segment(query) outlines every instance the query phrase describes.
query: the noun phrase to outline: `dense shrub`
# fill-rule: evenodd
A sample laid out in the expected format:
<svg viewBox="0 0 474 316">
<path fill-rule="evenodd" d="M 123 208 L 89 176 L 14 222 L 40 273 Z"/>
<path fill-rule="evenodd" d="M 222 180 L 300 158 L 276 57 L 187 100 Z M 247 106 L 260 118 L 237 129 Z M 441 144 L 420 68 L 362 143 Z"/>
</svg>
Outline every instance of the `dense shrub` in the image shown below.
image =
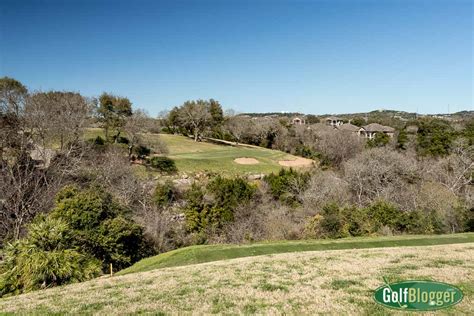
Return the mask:
<svg viewBox="0 0 474 316">
<path fill-rule="evenodd" d="M 323 208 L 322 213 L 321 212 L 322 217 L 319 223 L 321 235 L 320 237 L 327 238 L 338 238 L 347 237 L 350 235 L 348 229 L 349 224 L 347 222 L 345 217 L 346 213 L 344 208 L 341 208 L 334 204 L 329 204 Z"/>
<path fill-rule="evenodd" d="M 100 260 L 103 264 L 105 271 L 110 263 L 117 269 L 123 269 L 149 254 L 141 227 L 129 220 L 124 209 L 114 201 L 111 195 L 98 188 L 82 190 L 72 187 L 65 187 L 58 195 L 56 200 L 57 205 L 48 216 L 54 219 L 61 219 L 67 223 L 72 232 L 73 238 L 70 245 L 76 247 Z"/>
<path fill-rule="evenodd" d="M 235 209 L 239 206 L 248 203 L 255 194 L 255 188 L 243 179 L 239 178 L 228 179 L 218 176 L 211 181 L 207 186 L 205 190 L 195 184 L 187 194 L 187 204 L 185 211 L 187 227 L 189 231 L 199 231 L 220 229 L 226 223 L 233 221 Z"/>
<path fill-rule="evenodd" d="M 167 181 L 163 183 L 158 183 L 153 194 L 153 201 L 159 206 L 164 206 L 168 205 L 174 201 L 176 197 L 176 193 L 172 182 L 171 181 Z"/>
<path fill-rule="evenodd" d="M 130 142 L 131 141 L 127 138 L 122 136 L 118 136 L 116 137 L 115 138 L 115 142 L 121 144 L 129 144 Z"/>
<path fill-rule="evenodd" d="M 150 166 L 155 169 L 156 169 L 162 172 L 169 173 L 176 172 L 177 170 L 174 160 L 170 159 L 171 158 L 158 156 L 156 157 L 152 157 L 149 161 Z"/>
<path fill-rule="evenodd" d="M 101 146 L 105 145 L 105 141 L 101 136 L 97 136 L 93 141 L 94 145 Z"/>
<path fill-rule="evenodd" d="M 145 157 L 150 155 L 151 151 L 151 149 L 143 145 L 140 145 L 133 148 L 133 152 L 140 158 L 145 158 Z"/>
<path fill-rule="evenodd" d="M 300 145 L 296 147 L 294 154 L 299 156 L 307 158 L 316 160 L 317 159 L 321 159 L 321 154 L 313 149 L 309 146 L 304 145 Z"/>
<path fill-rule="evenodd" d="M 323 207 L 322 211 L 308 220 L 305 230 L 306 237 L 335 238 L 339 238 L 351 236 L 369 236 L 374 234 L 395 233 L 410 233 L 419 234 L 442 233 L 443 229 L 441 223 L 440 218 L 436 212 L 408 211 L 403 211 L 388 203 L 383 201 L 378 201 L 366 208 L 350 207 L 341 207 L 336 204 L 329 204 Z"/>
<path fill-rule="evenodd" d="M 264 178 L 265 182 L 268 184 L 270 193 L 273 197 L 291 205 L 296 205 L 301 203 L 302 194 L 307 187 L 310 177 L 309 173 L 305 172 L 301 173 L 296 171 L 292 169 L 281 169 L 279 173 L 277 174 L 272 173 Z"/>
</svg>

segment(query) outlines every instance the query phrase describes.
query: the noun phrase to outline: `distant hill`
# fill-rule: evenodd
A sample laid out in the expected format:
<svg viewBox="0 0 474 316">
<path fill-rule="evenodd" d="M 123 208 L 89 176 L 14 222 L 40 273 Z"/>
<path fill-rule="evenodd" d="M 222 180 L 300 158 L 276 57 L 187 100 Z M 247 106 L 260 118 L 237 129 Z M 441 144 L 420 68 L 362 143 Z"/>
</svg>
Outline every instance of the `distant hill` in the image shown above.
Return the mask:
<svg viewBox="0 0 474 316">
<path fill-rule="evenodd" d="M 326 114 L 316 115 L 316 116 L 320 117 L 335 116 L 343 118 L 358 117 L 376 117 L 380 116 L 391 117 L 397 117 L 405 119 L 414 119 L 418 117 L 444 117 L 448 118 L 459 117 L 474 117 L 474 111 L 465 110 L 463 111 L 452 113 L 422 114 L 411 112 L 402 111 L 394 110 L 387 110 L 375 110 L 368 112 L 340 113 L 342 114 Z M 315 114 L 308 113 L 294 112 L 264 112 L 260 113 L 240 113 L 239 115 L 243 116 L 258 117 L 287 117 L 302 116 L 310 114 L 315 115 Z"/>
</svg>

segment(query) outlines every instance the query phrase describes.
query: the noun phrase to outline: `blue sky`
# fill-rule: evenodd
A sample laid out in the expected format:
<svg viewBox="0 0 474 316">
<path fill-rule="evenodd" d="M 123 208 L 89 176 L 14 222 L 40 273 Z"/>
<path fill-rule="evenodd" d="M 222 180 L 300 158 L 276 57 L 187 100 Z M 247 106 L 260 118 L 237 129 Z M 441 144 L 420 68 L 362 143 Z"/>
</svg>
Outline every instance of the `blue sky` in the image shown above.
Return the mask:
<svg viewBox="0 0 474 316">
<path fill-rule="evenodd" d="M 215 98 L 225 107 L 242 112 L 294 111 L 316 114 L 358 112 L 383 108 L 432 113 L 452 111 L 473 110 L 473 2 L 468 0 L 434 0 L 320 1 L 242 0 L 158 1 L 44 0 L 30 1 L 0 0 L 0 76 L 11 76 L 21 81 L 31 89 L 79 91 L 88 96 L 95 96 L 105 91 L 129 97 L 135 107 L 144 108 L 152 115 L 190 99 Z"/>
</svg>

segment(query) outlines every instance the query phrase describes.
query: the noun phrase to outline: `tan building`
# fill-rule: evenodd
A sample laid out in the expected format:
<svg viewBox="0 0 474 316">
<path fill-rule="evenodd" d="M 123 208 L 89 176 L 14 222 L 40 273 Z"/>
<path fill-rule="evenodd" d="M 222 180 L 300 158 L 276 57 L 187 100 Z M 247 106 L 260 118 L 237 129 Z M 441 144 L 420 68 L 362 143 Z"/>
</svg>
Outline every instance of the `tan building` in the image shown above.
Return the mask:
<svg viewBox="0 0 474 316">
<path fill-rule="evenodd" d="M 292 119 L 291 123 L 295 125 L 302 125 L 306 124 L 305 120 L 304 118 L 296 117 Z"/>
<path fill-rule="evenodd" d="M 346 123 L 338 126 L 337 127 L 338 130 L 350 132 L 355 134 L 360 135 L 359 131 L 360 129 L 361 128 L 357 126 L 350 123 Z"/>
<path fill-rule="evenodd" d="M 383 133 L 389 136 L 389 137 L 393 137 L 395 132 L 395 129 L 391 127 L 382 125 L 377 123 L 372 123 L 367 125 L 360 128 L 359 129 L 359 135 L 364 136 L 364 137 L 369 139 L 373 139 L 377 133 Z"/>
<path fill-rule="evenodd" d="M 325 119 L 327 125 L 334 126 L 332 127 L 337 127 L 341 125 L 343 125 L 343 119 L 338 117 L 329 117 Z"/>
</svg>

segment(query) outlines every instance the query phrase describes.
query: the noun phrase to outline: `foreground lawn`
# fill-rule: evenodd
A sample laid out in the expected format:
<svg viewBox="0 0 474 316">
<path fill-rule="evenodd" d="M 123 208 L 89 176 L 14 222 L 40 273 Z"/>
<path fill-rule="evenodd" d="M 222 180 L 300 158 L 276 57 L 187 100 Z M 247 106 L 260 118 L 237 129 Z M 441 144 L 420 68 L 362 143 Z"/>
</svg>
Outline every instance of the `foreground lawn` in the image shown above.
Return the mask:
<svg viewBox="0 0 474 316">
<path fill-rule="evenodd" d="M 292 241 L 254 244 L 246 245 L 217 245 L 193 246 L 179 249 L 145 259 L 126 269 L 119 272 L 120 275 L 131 273 L 147 271 L 160 268 L 180 266 L 236 258 L 280 253 L 310 251 L 317 251 L 339 249 L 347 249 L 387 247 L 416 246 L 439 245 L 446 244 L 474 242 L 474 233 L 465 233 L 463 234 L 441 235 L 425 235 L 417 236 L 413 235 L 390 237 L 351 238 L 336 240 L 324 240 Z"/>
<path fill-rule="evenodd" d="M 394 312 L 377 305 L 372 298 L 373 290 L 382 285 L 384 276 L 390 281 L 406 279 L 429 279 L 455 284 L 464 291 L 464 299 L 460 304 L 437 313 L 474 315 L 474 265 L 472 259 L 474 255 L 474 243 L 459 244 L 417 247 L 335 250 L 291 253 L 243 258 L 188 266 L 160 269 L 152 271 L 121 276 L 99 278 L 88 282 L 40 291 L 0 300 L 0 310 L 6 313 L 63 314 L 97 314 L 104 315 L 142 313 L 163 314 L 273 314 L 312 315 L 316 313 L 339 315 L 344 314 L 371 314 L 386 315 Z"/>
</svg>

